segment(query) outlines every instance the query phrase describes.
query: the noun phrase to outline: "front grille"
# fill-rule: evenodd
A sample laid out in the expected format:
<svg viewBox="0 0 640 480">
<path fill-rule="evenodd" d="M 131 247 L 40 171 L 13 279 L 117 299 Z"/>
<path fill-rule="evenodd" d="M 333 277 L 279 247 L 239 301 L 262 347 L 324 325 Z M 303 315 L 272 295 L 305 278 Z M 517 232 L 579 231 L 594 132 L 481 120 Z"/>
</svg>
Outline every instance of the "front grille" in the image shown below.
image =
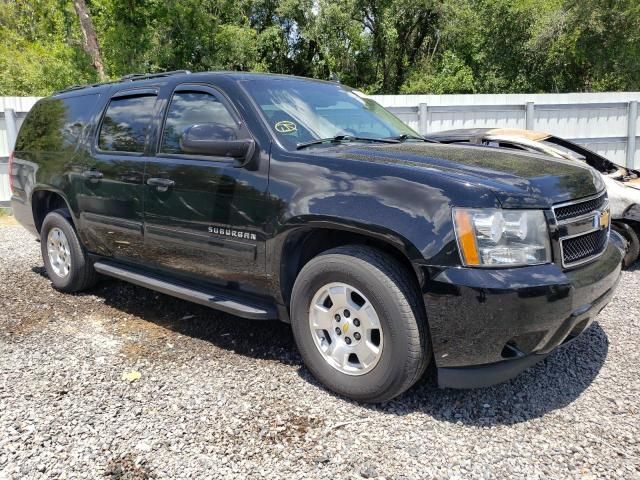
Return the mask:
<svg viewBox="0 0 640 480">
<path fill-rule="evenodd" d="M 562 240 L 562 246 L 563 264 L 566 266 L 588 259 L 601 253 L 606 248 L 609 232 L 608 228 L 606 228 L 579 236 Z"/>
<path fill-rule="evenodd" d="M 606 203 L 607 199 L 606 193 L 599 197 L 582 202 L 558 207 L 554 209 L 557 221 L 560 221 L 587 214 L 600 209 Z"/>
<path fill-rule="evenodd" d="M 596 258 L 606 250 L 609 233 L 609 226 L 603 220 L 608 220 L 609 208 L 607 195 L 605 191 L 600 196 L 574 202 L 562 204 L 552 208 L 561 231 L 559 242 L 562 264 L 567 269 L 587 262 Z"/>
</svg>

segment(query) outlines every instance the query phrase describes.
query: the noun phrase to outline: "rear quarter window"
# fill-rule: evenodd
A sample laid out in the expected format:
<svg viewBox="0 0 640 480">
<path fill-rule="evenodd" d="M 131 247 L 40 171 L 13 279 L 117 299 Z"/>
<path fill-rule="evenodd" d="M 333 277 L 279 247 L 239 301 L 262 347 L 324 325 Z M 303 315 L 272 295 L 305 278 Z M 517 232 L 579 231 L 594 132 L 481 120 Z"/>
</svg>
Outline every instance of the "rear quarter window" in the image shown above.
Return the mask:
<svg viewBox="0 0 640 480">
<path fill-rule="evenodd" d="M 74 152 L 91 119 L 94 107 L 100 94 L 91 94 L 65 98 L 47 98 L 40 101 L 32 108 L 21 127 L 16 143 L 15 151 Z"/>
<path fill-rule="evenodd" d="M 118 97 L 112 99 L 104 115 L 98 138 L 98 148 L 103 151 L 140 153 L 144 152 L 147 134 L 151 124 L 153 109 L 156 99 L 156 95 L 140 95 L 142 96 Z"/>
</svg>

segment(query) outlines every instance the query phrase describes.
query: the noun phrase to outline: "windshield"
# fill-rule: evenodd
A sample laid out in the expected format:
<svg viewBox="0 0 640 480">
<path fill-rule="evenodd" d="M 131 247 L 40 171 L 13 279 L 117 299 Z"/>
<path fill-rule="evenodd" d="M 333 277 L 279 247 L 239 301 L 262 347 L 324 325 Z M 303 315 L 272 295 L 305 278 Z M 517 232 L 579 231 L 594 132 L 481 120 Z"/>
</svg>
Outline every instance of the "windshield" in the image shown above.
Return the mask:
<svg viewBox="0 0 640 480">
<path fill-rule="evenodd" d="M 259 106 L 271 129 L 286 149 L 295 149 L 297 145 L 340 135 L 355 137 L 384 138 L 405 135 L 412 137 L 419 135 L 400 120 L 371 99 L 365 98 L 351 90 L 337 84 L 308 81 L 299 79 L 283 79 L 265 78 L 243 81 L 247 92 Z"/>
</svg>

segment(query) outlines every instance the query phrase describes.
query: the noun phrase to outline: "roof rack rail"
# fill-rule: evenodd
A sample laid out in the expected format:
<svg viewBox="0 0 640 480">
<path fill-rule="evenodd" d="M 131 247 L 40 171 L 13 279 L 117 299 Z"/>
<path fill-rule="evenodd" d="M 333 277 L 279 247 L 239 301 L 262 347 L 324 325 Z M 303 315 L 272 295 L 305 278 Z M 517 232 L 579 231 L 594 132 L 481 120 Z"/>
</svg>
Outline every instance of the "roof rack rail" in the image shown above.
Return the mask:
<svg viewBox="0 0 640 480">
<path fill-rule="evenodd" d="M 120 81 L 131 81 L 147 79 L 174 75 L 181 74 L 189 74 L 192 72 L 188 70 L 174 70 L 176 71 L 171 71 L 154 73 L 150 74 L 138 73 L 129 74 L 121 77 Z"/>
<path fill-rule="evenodd" d="M 73 85 L 63 89 L 53 92 L 53 95 L 61 94 L 67 92 L 80 89 L 96 87 L 117 83 L 121 81 L 134 81 L 155 78 L 163 77 L 180 74 L 189 74 L 192 72 L 188 70 L 174 70 L 176 71 L 171 71 L 148 74 L 130 74 L 123 76 L 120 80 L 116 80 L 83 85 Z"/>
<path fill-rule="evenodd" d="M 82 85 L 78 84 L 76 85 L 72 85 L 60 90 L 55 91 L 54 90 L 53 95 L 61 93 L 80 89 L 85 88 L 90 86 L 92 85 Z"/>
<path fill-rule="evenodd" d="M 73 85 L 57 91 L 53 91 L 52 95 L 55 95 L 81 89 L 88 88 L 98 87 L 111 84 L 116 83 L 116 81 L 107 81 L 105 82 L 100 82 L 91 84 L 79 85 Z"/>
</svg>

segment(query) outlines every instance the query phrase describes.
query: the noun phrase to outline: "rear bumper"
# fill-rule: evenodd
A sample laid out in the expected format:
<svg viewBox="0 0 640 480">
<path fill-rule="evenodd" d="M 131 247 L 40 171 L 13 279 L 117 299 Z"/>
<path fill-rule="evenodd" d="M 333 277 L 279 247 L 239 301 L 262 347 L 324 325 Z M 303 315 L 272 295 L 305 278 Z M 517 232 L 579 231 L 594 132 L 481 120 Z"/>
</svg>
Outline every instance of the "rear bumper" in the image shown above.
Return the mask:
<svg viewBox="0 0 640 480">
<path fill-rule="evenodd" d="M 462 388 L 482 387 L 506 381 L 544 358 L 557 347 L 574 339 L 590 326 L 596 316 L 611 299 L 620 277 L 623 241 L 617 234 L 613 234 L 604 254 L 593 262 L 576 269 L 565 271 L 553 264 L 515 269 L 485 270 L 464 268 L 446 269 L 434 276 L 425 297 L 435 361 L 438 372 L 438 383 L 441 387 Z"/>
<path fill-rule="evenodd" d="M 10 203 L 14 217 L 24 228 L 37 237 L 40 236 L 34 222 L 32 206 L 25 191 L 17 188 L 14 188 L 13 194 Z"/>
</svg>

